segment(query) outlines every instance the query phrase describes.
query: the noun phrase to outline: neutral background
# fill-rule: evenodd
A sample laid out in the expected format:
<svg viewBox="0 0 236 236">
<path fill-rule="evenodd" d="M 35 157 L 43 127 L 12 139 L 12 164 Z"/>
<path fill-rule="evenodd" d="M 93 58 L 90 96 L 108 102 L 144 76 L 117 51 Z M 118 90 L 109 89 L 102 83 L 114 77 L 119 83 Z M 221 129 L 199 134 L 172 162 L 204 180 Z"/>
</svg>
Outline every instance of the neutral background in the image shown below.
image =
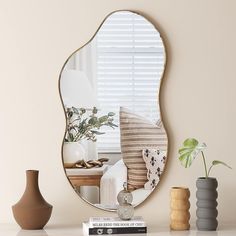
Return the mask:
<svg viewBox="0 0 236 236">
<path fill-rule="evenodd" d="M 169 193 L 171 186 L 188 186 L 191 191 L 191 207 L 192 221 L 195 221 L 195 179 L 203 174 L 202 162 L 199 158 L 190 169 L 183 169 L 177 159 L 177 151 L 179 146 L 186 137 L 195 137 L 208 144 L 206 155 L 209 160 L 220 159 L 230 164 L 235 169 L 229 170 L 219 166 L 212 173 L 219 179 L 219 217 L 220 223 L 227 221 L 236 222 L 235 214 L 236 210 L 236 160 L 235 155 L 236 137 L 236 105 L 236 69 L 235 63 L 236 47 L 235 13 L 236 1 L 232 0 L 103 0 L 96 1 L 88 0 L 50 0 L 20 0 L 6 1 L 0 0 L 0 106 L 1 110 L 0 121 L 0 222 L 13 222 L 11 207 L 20 197 L 25 187 L 25 169 L 40 169 L 40 187 L 43 195 L 54 207 L 50 224 L 80 223 L 93 215 L 108 215 L 108 213 L 94 208 L 82 201 L 75 193 L 68 183 L 63 171 L 60 152 L 65 126 L 65 120 L 58 90 L 58 81 L 60 70 L 67 57 L 90 39 L 106 15 L 115 10 L 128 9 L 142 13 L 158 27 L 166 43 L 168 54 L 167 68 L 161 93 L 161 103 L 163 118 L 169 134 L 169 160 L 166 172 L 158 190 L 141 206 L 137 208 L 135 215 L 143 215 L 150 225 L 163 222 L 169 223 Z"/>
</svg>

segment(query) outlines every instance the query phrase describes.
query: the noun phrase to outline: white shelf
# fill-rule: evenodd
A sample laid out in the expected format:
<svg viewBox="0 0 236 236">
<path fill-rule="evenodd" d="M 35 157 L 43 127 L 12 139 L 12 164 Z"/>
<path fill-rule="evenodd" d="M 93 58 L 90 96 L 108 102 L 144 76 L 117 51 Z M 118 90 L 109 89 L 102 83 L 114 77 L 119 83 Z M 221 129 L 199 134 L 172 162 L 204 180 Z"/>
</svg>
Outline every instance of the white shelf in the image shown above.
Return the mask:
<svg viewBox="0 0 236 236">
<path fill-rule="evenodd" d="M 46 226 L 44 230 L 22 230 L 15 224 L 0 224 L 0 236 L 83 236 L 82 230 L 80 226 L 70 226 L 50 225 Z M 226 224 L 222 226 L 221 225 L 217 231 L 210 231 L 206 232 L 202 231 L 196 231 L 194 228 L 189 231 L 170 231 L 168 227 L 159 226 L 153 227 L 148 227 L 149 233 L 145 236 L 236 236 L 236 224 L 230 224 Z"/>
</svg>

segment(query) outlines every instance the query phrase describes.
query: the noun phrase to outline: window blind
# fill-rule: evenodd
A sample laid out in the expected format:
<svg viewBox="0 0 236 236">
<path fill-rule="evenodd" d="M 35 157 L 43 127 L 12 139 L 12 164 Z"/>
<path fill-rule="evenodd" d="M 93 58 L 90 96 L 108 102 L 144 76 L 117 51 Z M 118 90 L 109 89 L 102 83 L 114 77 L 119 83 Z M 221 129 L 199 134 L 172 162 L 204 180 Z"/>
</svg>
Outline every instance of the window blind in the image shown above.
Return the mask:
<svg viewBox="0 0 236 236">
<path fill-rule="evenodd" d="M 106 19 L 106 20 L 98 32 L 96 39 L 96 52 L 97 58 L 96 62 L 97 90 L 97 94 L 99 106 L 103 114 L 111 111 L 116 113 L 114 122 L 119 125 L 119 107 L 122 106 L 153 121 L 159 120 L 158 91 L 161 76 L 163 71 L 164 63 L 164 49 L 162 41 L 158 32 L 146 19 L 136 14 L 128 12 L 117 12 Z M 97 144 L 98 152 L 120 152 L 120 134 L 119 127 L 113 130 L 108 127 L 101 130 L 106 133 L 98 137 Z"/>
</svg>

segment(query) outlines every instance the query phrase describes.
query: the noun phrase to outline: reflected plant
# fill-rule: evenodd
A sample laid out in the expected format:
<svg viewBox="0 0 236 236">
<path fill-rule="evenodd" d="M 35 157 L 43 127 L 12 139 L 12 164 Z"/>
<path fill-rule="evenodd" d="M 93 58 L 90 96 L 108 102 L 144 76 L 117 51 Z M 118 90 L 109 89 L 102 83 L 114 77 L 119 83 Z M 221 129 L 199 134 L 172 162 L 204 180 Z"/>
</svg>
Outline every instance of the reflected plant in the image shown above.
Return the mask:
<svg viewBox="0 0 236 236">
<path fill-rule="evenodd" d="M 117 125 L 113 123 L 113 122 L 115 114 L 116 113 L 110 112 L 106 115 L 101 116 L 99 117 L 97 116 L 98 110 L 96 107 L 93 108 L 90 115 L 88 112 L 89 111 L 84 108 L 80 108 L 70 107 L 71 108 L 66 108 L 67 126 L 67 128 L 65 138 L 65 142 L 76 142 L 81 140 L 84 139 L 90 140 L 94 142 L 97 141 L 97 135 L 101 135 L 106 133 L 102 132 L 99 132 L 99 129 L 103 126 L 107 126 L 113 128 L 118 127 Z"/>
</svg>

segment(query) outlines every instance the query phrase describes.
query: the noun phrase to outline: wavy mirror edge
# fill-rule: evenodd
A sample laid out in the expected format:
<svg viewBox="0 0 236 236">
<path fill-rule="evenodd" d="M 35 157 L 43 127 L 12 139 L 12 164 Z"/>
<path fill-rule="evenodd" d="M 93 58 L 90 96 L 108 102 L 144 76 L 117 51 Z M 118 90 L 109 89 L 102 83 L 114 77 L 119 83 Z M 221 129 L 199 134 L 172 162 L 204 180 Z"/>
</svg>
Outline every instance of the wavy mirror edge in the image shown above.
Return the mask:
<svg viewBox="0 0 236 236">
<path fill-rule="evenodd" d="M 157 97 L 160 115 L 160 120 L 162 121 L 162 125 L 166 135 L 167 141 L 167 149 L 166 154 L 167 160 L 164 167 L 163 172 L 160 178 L 160 180 L 151 193 L 141 202 L 135 206 L 133 207 L 139 207 L 143 205 L 154 191 L 157 191 L 157 186 L 161 184 L 160 183 L 166 170 L 167 162 L 168 164 L 169 144 L 169 136 L 164 122 L 162 118 L 161 92 L 162 91 L 163 81 L 165 75 L 167 62 L 167 50 L 166 46 L 165 41 L 160 31 L 157 26 L 153 23 L 151 19 L 146 16 L 142 13 L 137 11 L 124 9 L 119 9 L 121 10 L 115 10 L 108 14 L 100 24 L 98 28 L 91 38 L 90 37 L 89 41 L 84 44 L 80 47 L 71 53 L 64 63 L 61 70 L 59 74 L 58 85 L 59 95 L 61 103 L 63 108 L 65 120 L 65 128 L 64 135 L 62 140 L 61 149 L 61 161 L 64 172 L 65 175 L 75 194 L 81 198 L 84 201 L 90 205 L 98 209 L 110 212 L 116 212 L 116 210 L 114 209 L 108 209 L 97 206 L 90 202 L 84 197 L 80 194 L 76 193 L 73 186 L 66 173 L 66 171 L 63 164 L 64 164 L 63 157 L 63 148 L 64 140 L 66 135 L 67 127 L 67 119 L 65 107 L 63 102 L 60 83 L 63 70 L 68 62 L 73 56 L 73 55 L 79 51 L 91 42 L 95 37 L 102 26 L 109 16 L 110 16 L 115 13 L 124 11 L 133 13 L 139 15 L 148 21 L 156 30 L 159 34 L 163 44 L 164 54 L 164 59 L 163 70 L 161 74 L 160 79 L 159 92 Z"/>
</svg>

